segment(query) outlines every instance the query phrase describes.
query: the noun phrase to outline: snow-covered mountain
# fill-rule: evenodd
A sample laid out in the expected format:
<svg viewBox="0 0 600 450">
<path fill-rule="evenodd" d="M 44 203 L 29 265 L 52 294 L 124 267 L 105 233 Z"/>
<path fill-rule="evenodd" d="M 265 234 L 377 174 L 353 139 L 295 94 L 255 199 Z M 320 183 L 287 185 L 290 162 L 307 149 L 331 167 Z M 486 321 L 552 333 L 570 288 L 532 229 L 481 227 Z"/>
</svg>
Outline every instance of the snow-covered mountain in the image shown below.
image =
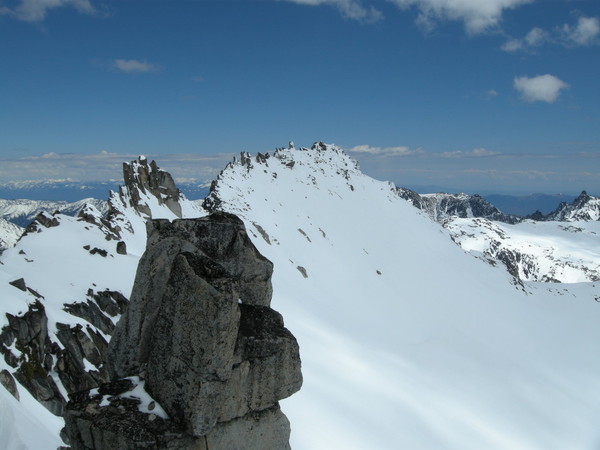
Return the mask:
<svg viewBox="0 0 600 450">
<path fill-rule="evenodd" d="M 562 202 L 557 208 L 556 210 L 545 216 L 543 220 L 552 221 L 600 221 L 600 198 L 590 195 L 585 191 L 584 190 L 573 202 L 569 203 Z"/>
<path fill-rule="evenodd" d="M 18 199 L 14 200 L 0 199 L 0 217 L 17 225 L 24 227 L 31 223 L 40 212 L 44 211 L 51 214 L 57 211 L 65 215 L 74 216 L 79 212 L 84 205 L 91 204 L 103 214 L 107 214 L 108 208 L 106 200 L 99 200 L 91 198 L 87 198 L 76 202 Z"/>
<path fill-rule="evenodd" d="M 558 222 L 554 221 L 539 222 L 527 220 L 515 225 L 491 221 L 483 218 L 450 218 L 443 224 L 449 231 L 453 240 L 464 249 L 489 262 L 503 264 L 514 277 L 519 280 L 568 283 L 574 283 L 600 280 L 600 222 L 596 221 Z"/>
<path fill-rule="evenodd" d="M 596 281 L 600 279 L 600 248 L 597 243 L 600 214 L 600 199 L 588 195 L 585 191 L 571 203 L 561 203 L 557 209 L 547 215 L 537 212 L 528 219 L 503 213 L 479 195 L 455 194 L 420 194 L 405 188 L 397 188 L 398 195 L 427 214 L 449 231 L 453 240 L 467 251 L 491 263 L 504 265 L 516 280 L 569 283 L 587 281 Z"/>
<path fill-rule="evenodd" d="M 243 155 L 223 170 L 204 203 L 206 210 L 231 212 L 241 217 L 257 249 L 274 263 L 272 305 L 281 312 L 300 345 L 304 386 L 298 394 L 282 402 L 282 409 L 291 420 L 293 449 L 366 449 L 597 448 L 600 424 L 599 356 L 595 346 L 600 336 L 598 283 L 556 284 L 528 282 L 518 285 L 503 267 L 487 264 L 456 246 L 447 230 L 399 196 L 394 186 L 362 175 L 355 162 L 336 147 L 318 143 L 310 149 L 279 149 L 272 154 Z M 39 383 L 29 389 L 47 395 L 47 406 L 58 408 L 60 403 L 50 379 L 64 398 L 75 382 L 91 385 L 102 378 L 103 361 L 96 358 L 127 301 L 137 264 L 145 245 L 145 221 L 149 216 L 176 219 L 179 203 L 182 217 L 207 214 L 193 203 L 144 182 L 148 174 L 160 171 L 143 160 L 130 164 L 129 184 L 111 197 L 110 215 L 105 218 L 90 206 L 78 217 L 42 215 L 40 223 L 0 258 L 0 308 L 3 331 L 0 372 L 15 379 L 20 403 L 0 388 L 0 434 L 11 448 L 57 448 L 61 423 L 33 400 L 16 373 L 19 368 Z M 47 316 L 48 340 L 26 351 L 7 330 L 33 323 L 43 309 Z M 593 235 L 571 233 L 581 247 L 593 241 Z"/>
</svg>

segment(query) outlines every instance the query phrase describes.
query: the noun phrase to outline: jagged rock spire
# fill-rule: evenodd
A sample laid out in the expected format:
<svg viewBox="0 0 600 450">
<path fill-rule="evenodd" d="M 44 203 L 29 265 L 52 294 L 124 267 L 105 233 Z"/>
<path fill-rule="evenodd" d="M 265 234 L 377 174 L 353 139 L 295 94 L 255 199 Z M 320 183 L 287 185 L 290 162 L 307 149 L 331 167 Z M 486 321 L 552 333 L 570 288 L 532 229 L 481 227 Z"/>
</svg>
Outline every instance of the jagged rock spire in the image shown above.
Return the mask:
<svg viewBox="0 0 600 450">
<path fill-rule="evenodd" d="M 154 160 L 149 163 L 145 156 L 140 156 L 138 160 L 127 163 L 123 163 L 123 174 L 125 186 L 120 188 L 119 195 L 124 204 L 128 204 L 144 215 L 152 218 L 152 211 L 151 207 L 148 203 L 150 199 L 155 198 L 159 205 L 164 205 L 178 217 L 182 218 L 182 212 L 180 201 L 183 197 L 176 185 L 170 173 L 160 169 Z"/>
</svg>

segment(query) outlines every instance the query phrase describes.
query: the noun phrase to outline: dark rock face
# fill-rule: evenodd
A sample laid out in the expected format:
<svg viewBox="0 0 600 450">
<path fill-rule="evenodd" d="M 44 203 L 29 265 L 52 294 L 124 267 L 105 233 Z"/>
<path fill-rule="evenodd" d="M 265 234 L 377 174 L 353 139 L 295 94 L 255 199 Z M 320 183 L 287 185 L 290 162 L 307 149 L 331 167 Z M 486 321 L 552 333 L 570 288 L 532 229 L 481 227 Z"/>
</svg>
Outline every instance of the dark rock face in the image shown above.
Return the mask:
<svg viewBox="0 0 600 450">
<path fill-rule="evenodd" d="M 257 251 L 247 236 L 243 223 L 235 216 L 225 213 L 216 213 L 204 218 L 174 221 L 156 220 L 149 222 L 147 248 L 139 264 L 129 307 L 115 328 L 109 347 L 108 367 L 113 380 L 136 376 L 144 381 L 146 390 L 168 413 L 169 419 L 151 420 L 140 413 L 122 414 L 118 408 L 100 407 L 100 400 L 92 395 L 82 396 L 70 402 L 66 412 L 66 433 L 73 448 L 114 448 L 113 443 L 128 441 L 118 448 L 289 449 L 289 424 L 277 403 L 300 389 L 302 382 L 298 344 L 293 336 L 284 326 L 282 316 L 270 308 L 272 264 Z M 85 436 L 94 436 L 93 447 Z"/>
<path fill-rule="evenodd" d="M 522 221 L 523 219 L 517 216 L 509 214 L 505 214 L 482 197 L 476 194 L 471 196 L 466 194 L 437 194 L 430 196 L 421 196 L 416 192 L 406 188 L 396 188 L 396 192 L 398 196 L 407 200 L 414 206 L 428 213 L 432 219 L 443 224 L 444 220 L 451 217 L 469 218 L 467 217 L 482 218 L 512 224 Z"/>
<path fill-rule="evenodd" d="M 152 215 L 150 207 L 142 200 L 142 195 L 147 195 L 155 197 L 159 203 L 165 205 L 178 217 L 182 217 L 182 212 L 180 202 L 181 194 L 172 177 L 169 173 L 159 168 L 154 160 L 149 164 L 146 158 L 140 157 L 138 160 L 123 164 L 123 171 L 125 187 L 120 189 L 120 197 L 123 199 L 128 198 L 131 206 L 141 213 L 149 217 Z"/>
<path fill-rule="evenodd" d="M 271 283 L 272 263 L 262 256 L 251 242 L 240 219 L 228 213 L 215 213 L 208 217 L 173 221 L 155 220 L 148 222 L 148 235 L 147 248 L 139 263 L 128 313 L 122 318 L 114 332 L 111 358 L 116 376 L 129 376 L 137 373 L 142 364 L 146 362 L 152 345 L 150 341 L 177 257 L 181 254 L 187 265 L 217 293 L 228 295 L 236 303 L 239 298 L 243 303 L 269 305 L 272 293 Z M 127 342 L 127 345 L 115 345 L 120 341 Z M 178 267 L 183 267 L 180 259 Z"/>
<path fill-rule="evenodd" d="M 15 380 L 11 374 L 8 370 L 4 369 L 4 370 L 0 371 L 0 384 L 6 388 L 9 393 L 18 400 L 20 400 L 18 389 Z"/>
<path fill-rule="evenodd" d="M 56 374 L 69 394 L 94 387 L 109 380 L 108 372 L 105 366 L 108 345 L 102 333 L 109 335 L 115 327 L 109 318 L 124 313 L 129 301 L 118 292 L 104 291 L 96 293 L 90 289 L 87 301 L 65 305 L 64 310 L 89 322 L 92 326 L 71 325 L 56 323 L 56 336 L 60 346 L 50 338 L 46 311 L 41 301 L 34 301 L 23 315 L 15 316 L 7 313 L 8 324 L 0 332 L 0 350 L 6 362 L 14 369 L 14 378 L 23 386 L 42 404 L 55 415 L 62 415 L 66 401 L 55 383 L 52 373 Z M 26 286 L 25 280 L 21 279 L 11 283 L 16 288 L 31 293 L 34 298 L 43 298 L 32 289 Z"/>
<path fill-rule="evenodd" d="M 6 362 L 12 367 L 17 369 L 13 374 L 17 381 L 24 387 L 42 404 L 55 415 L 62 415 L 65 401 L 54 381 L 50 374 L 53 358 L 61 350 L 48 339 L 48 329 L 47 318 L 44 307 L 40 302 L 36 301 L 30 306 L 28 311 L 20 317 L 7 314 L 8 324 L 0 331 L 0 349 Z M 8 347 L 13 347 L 21 353 L 17 356 Z"/>
<path fill-rule="evenodd" d="M 576 198 L 571 203 L 561 202 L 557 209 L 545 216 L 542 216 L 541 220 L 550 221 L 573 221 L 578 220 L 589 221 L 600 220 L 600 198 L 589 195 L 586 191 L 582 191 L 580 195 Z"/>
</svg>

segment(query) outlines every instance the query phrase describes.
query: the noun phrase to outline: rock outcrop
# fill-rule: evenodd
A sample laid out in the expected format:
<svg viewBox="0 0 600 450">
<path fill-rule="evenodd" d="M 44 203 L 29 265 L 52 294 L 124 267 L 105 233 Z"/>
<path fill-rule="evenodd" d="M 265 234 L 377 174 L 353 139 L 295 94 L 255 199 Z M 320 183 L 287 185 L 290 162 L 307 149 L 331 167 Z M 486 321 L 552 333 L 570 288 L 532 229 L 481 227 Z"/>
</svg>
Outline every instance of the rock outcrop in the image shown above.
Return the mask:
<svg viewBox="0 0 600 450">
<path fill-rule="evenodd" d="M 398 196 L 407 200 L 415 207 L 424 211 L 434 220 L 442 224 L 448 219 L 453 217 L 466 218 L 485 218 L 490 220 L 513 224 L 517 223 L 523 220 L 522 218 L 514 215 L 503 213 L 497 208 L 482 197 L 476 194 L 472 196 L 464 193 L 454 194 L 439 193 L 435 194 L 420 194 L 409 189 L 400 187 L 396 189 Z"/>
<path fill-rule="evenodd" d="M 142 413 L 134 403 L 112 405 L 103 399 L 100 392 L 79 393 L 68 405 L 65 414 L 67 439 L 73 448 L 113 448 L 116 441 L 120 448 L 284 449 L 289 447 L 289 425 L 277 402 L 299 390 L 302 382 L 298 344 L 292 334 L 284 327 L 281 315 L 270 308 L 272 263 L 260 254 L 251 242 L 240 219 L 228 213 L 215 213 L 208 217 L 172 221 L 156 220 L 148 222 L 148 243 L 139 265 L 129 307 L 117 325 L 109 346 L 108 368 L 114 383 L 136 377 L 142 381 L 148 394 L 167 412 L 169 418 L 157 418 L 152 412 Z"/>
<path fill-rule="evenodd" d="M 155 161 L 148 162 L 145 157 L 141 156 L 137 160 L 130 163 L 123 163 L 123 173 L 125 186 L 119 188 L 119 197 L 127 204 L 148 217 L 152 217 L 152 203 L 157 201 L 159 205 L 164 205 L 176 216 L 182 218 L 182 209 L 180 203 L 182 196 L 171 175 L 167 172 L 159 168 Z M 110 204 L 111 212 L 113 208 Z"/>
</svg>

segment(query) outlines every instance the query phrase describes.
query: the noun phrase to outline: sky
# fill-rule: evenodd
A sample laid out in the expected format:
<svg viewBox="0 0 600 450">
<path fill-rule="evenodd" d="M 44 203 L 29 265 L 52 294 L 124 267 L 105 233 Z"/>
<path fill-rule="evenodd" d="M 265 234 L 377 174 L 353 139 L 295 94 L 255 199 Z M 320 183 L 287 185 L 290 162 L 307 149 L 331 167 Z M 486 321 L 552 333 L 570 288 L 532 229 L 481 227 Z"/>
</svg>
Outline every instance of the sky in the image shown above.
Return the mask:
<svg viewBox="0 0 600 450">
<path fill-rule="evenodd" d="M 239 151 L 268 152 L 294 141 L 297 148 L 319 141 L 337 144 L 358 161 L 363 171 L 375 178 L 418 189 L 512 194 L 600 192 L 600 3 L 596 0 L 183 0 L 0 0 L 0 183 L 24 180 L 71 179 L 91 182 L 121 178 L 121 163 L 144 153 L 180 180 L 205 182 L 213 178 Z"/>
</svg>

